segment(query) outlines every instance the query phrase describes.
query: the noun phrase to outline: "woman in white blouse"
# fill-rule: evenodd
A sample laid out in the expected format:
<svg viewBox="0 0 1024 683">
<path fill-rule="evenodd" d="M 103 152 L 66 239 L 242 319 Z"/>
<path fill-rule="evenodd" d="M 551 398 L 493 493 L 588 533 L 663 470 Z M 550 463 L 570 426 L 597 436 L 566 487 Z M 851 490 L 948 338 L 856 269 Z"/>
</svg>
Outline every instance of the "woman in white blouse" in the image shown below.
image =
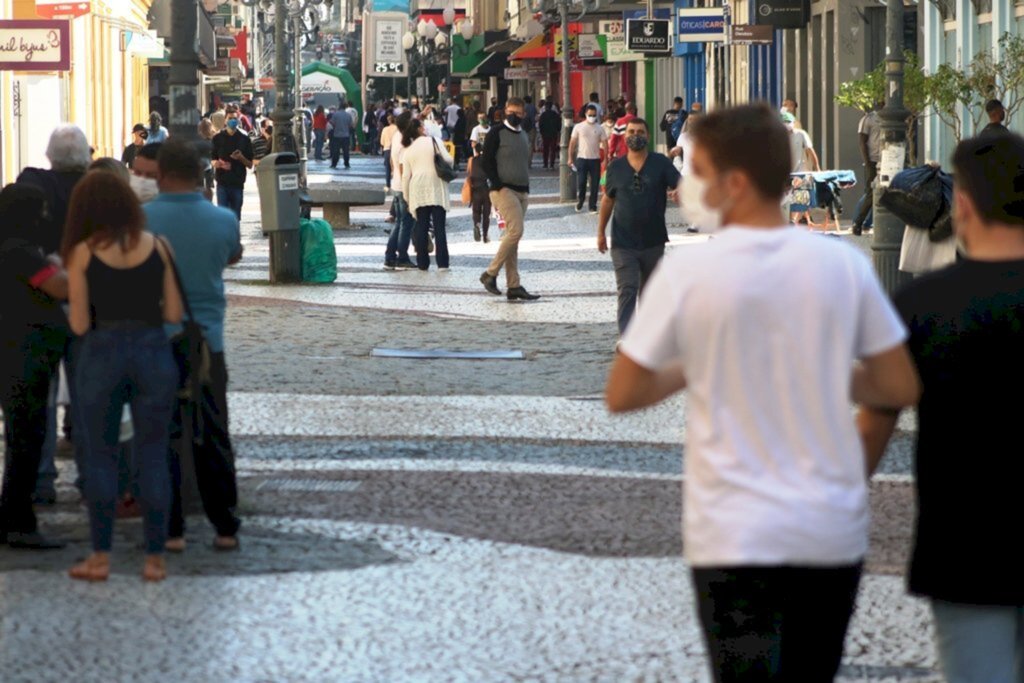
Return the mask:
<svg viewBox="0 0 1024 683">
<path fill-rule="evenodd" d="M 438 177 L 434 163 L 435 153 L 439 153 L 450 166 L 454 162 L 443 146 L 437 143 L 433 137 L 424 134 L 422 121 L 412 120 L 403 133 L 402 174 L 403 194 L 409 205 L 409 211 L 417 219 L 413 237 L 417 255 L 417 267 L 423 271 L 429 270 L 430 260 L 427 243 L 429 227 L 433 227 L 436 264 L 439 271 L 447 271 L 449 267 L 449 255 L 445 228 L 446 214 L 450 207 L 448 183 Z"/>
</svg>

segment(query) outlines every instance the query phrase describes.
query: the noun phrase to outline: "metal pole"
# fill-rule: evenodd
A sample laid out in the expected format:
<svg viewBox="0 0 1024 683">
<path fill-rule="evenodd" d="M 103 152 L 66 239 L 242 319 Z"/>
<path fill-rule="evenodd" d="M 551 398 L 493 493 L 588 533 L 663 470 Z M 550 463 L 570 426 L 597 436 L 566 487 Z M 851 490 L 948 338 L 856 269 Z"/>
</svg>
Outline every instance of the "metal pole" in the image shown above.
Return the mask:
<svg viewBox="0 0 1024 683">
<path fill-rule="evenodd" d="M 200 65 L 196 50 L 199 6 L 195 0 L 174 0 L 172 7 L 172 25 L 169 88 L 170 119 L 168 127 L 169 133 L 176 137 L 180 136 L 194 143 L 199 141 L 198 124 L 200 119 L 197 75 Z"/>
<path fill-rule="evenodd" d="M 286 34 L 286 23 L 288 19 L 286 0 L 275 0 L 275 64 L 274 69 L 277 98 L 271 118 L 274 124 L 273 137 L 273 149 L 274 153 L 289 152 L 296 152 L 295 139 L 292 132 L 292 112 L 289 106 L 288 70 L 289 58 Z M 269 237 L 270 283 L 301 282 L 301 256 L 300 233 L 296 229 L 287 231 L 271 231 Z"/>
<path fill-rule="evenodd" d="M 293 132 L 298 150 L 299 164 L 299 178 L 300 186 L 304 188 L 307 186 L 307 165 L 308 157 L 305 136 L 305 120 L 302 110 L 301 81 L 302 62 L 301 57 L 301 46 L 303 34 L 303 24 L 301 14 L 296 12 L 293 22 L 294 56 L 294 81 L 295 85 L 294 96 L 295 100 L 294 119 L 295 124 Z"/>
<path fill-rule="evenodd" d="M 569 37 L 568 0 L 560 0 L 559 6 L 562 38 L 562 98 L 563 102 L 562 113 L 563 122 L 560 138 L 560 201 L 567 202 L 574 200 L 569 155 L 569 146 L 571 130 L 574 119 L 571 98 L 571 87 L 570 72 L 571 66 L 569 54 Z"/>
<path fill-rule="evenodd" d="M 879 198 L 889 183 L 889 173 L 895 170 L 883 163 L 887 157 L 898 163 L 898 168 L 902 168 L 906 147 L 906 112 L 903 99 L 904 79 L 903 37 L 904 23 L 904 3 L 889 1 L 886 10 L 886 36 L 887 40 L 886 71 L 887 86 L 885 107 L 880 113 L 883 141 L 883 159 L 879 164 L 878 179 L 873 196 L 873 229 L 872 250 L 875 269 L 885 290 L 891 294 L 910 279 L 910 275 L 900 271 L 898 267 L 905 225 L 895 216 L 880 205 Z"/>
</svg>

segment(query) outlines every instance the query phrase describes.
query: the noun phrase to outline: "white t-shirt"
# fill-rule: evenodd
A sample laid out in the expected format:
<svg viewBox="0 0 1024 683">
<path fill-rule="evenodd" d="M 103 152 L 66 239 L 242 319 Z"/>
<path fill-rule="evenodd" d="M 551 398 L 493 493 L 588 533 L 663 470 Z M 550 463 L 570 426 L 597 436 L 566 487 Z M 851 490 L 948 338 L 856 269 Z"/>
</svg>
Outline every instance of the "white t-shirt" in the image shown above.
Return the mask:
<svg viewBox="0 0 1024 683">
<path fill-rule="evenodd" d="M 472 130 L 470 136 L 470 142 L 474 144 L 483 144 L 487 134 L 490 130 L 490 127 L 485 127 L 481 125 L 477 125 Z"/>
<path fill-rule="evenodd" d="M 851 386 L 853 361 L 892 349 L 906 339 L 906 331 L 880 285 L 867 258 L 849 246 L 790 226 L 768 230 L 732 226 L 721 230 L 708 244 L 670 251 L 651 278 L 620 350 L 641 366 L 654 370 L 681 362 L 688 384 L 683 528 L 685 556 L 692 566 L 779 565 L 833 565 L 853 563 L 867 554 L 868 491 L 863 450 L 851 415 Z"/>
<path fill-rule="evenodd" d="M 458 119 L 458 113 L 460 109 L 459 105 L 456 104 L 452 104 L 445 108 L 444 112 L 446 116 L 446 123 L 449 128 L 454 128 Z"/>
<path fill-rule="evenodd" d="M 682 176 L 686 176 L 692 174 L 692 162 L 693 142 L 692 137 L 688 131 L 683 130 L 678 137 L 676 145 L 682 149 L 682 156 L 674 158 L 674 164 Z"/>
<path fill-rule="evenodd" d="M 592 123 L 585 121 L 576 124 L 573 128 L 570 139 L 577 141 L 576 153 L 578 158 L 594 160 L 600 158 L 600 148 L 602 142 L 607 142 L 608 138 L 604 128 L 598 123 Z"/>
<path fill-rule="evenodd" d="M 395 192 L 402 192 L 402 170 L 400 166 L 404 150 L 402 142 L 403 137 L 400 129 L 394 133 L 391 145 L 391 155 L 392 173 L 391 190 Z"/>
<path fill-rule="evenodd" d="M 806 150 L 813 149 L 813 144 L 808 133 L 802 129 L 794 129 L 790 133 L 790 142 L 792 161 L 792 172 L 812 171 L 807 160 Z"/>
</svg>

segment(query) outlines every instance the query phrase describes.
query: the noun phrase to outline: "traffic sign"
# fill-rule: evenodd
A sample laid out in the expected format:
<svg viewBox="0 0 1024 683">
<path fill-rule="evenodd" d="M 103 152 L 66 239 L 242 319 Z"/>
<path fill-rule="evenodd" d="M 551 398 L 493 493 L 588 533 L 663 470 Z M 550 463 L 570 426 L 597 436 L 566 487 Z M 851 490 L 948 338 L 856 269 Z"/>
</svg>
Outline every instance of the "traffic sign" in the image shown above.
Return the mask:
<svg viewBox="0 0 1024 683">
<path fill-rule="evenodd" d="M 91 13 L 91 0 L 84 0 L 73 2 L 69 2 L 65 0 L 36 0 L 36 14 L 41 17 L 48 19 L 67 18 L 74 18 Z"/>
</svg>

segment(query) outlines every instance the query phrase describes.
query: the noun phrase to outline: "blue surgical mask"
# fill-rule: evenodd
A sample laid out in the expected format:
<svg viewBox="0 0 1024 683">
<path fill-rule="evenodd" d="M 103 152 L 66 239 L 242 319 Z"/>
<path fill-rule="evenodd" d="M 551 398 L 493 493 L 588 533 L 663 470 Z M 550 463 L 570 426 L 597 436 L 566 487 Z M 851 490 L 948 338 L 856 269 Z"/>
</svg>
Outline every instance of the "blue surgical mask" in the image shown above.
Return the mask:
<svg viewBox="0 0 1024 683">
<path fill-rule="evenodd" d="M 236 129 L 239 125 L 239 123 L 238 119 L 228 119 L 226 123 L 227 127 L 232 129 L 232 130 Z"/>
</svg>

